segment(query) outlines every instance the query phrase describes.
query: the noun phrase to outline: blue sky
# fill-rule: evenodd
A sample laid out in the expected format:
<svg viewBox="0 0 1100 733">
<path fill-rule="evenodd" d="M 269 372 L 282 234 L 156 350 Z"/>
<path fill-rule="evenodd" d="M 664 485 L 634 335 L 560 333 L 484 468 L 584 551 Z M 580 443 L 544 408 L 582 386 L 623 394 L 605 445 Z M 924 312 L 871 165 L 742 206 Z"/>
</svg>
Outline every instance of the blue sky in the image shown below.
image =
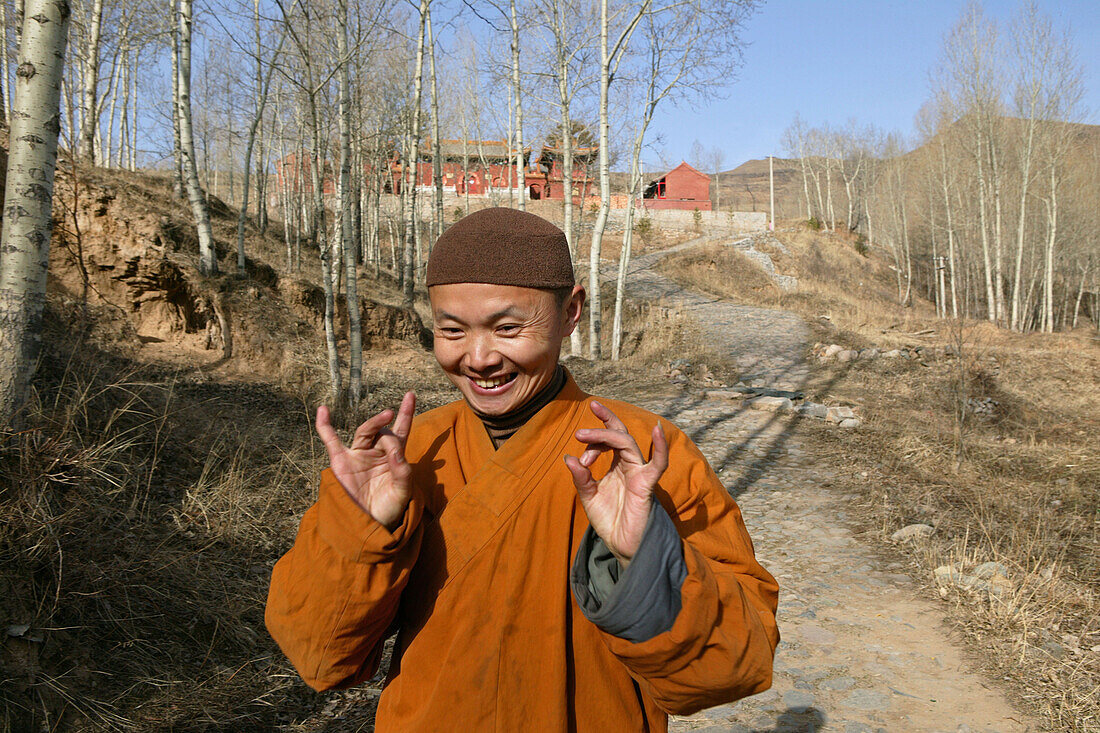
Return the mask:
<svg viewBox="0 0 1100 733">
<path fill-rule="evenodd" d="M 663 139 L 646 157 L 652 165 L 658 165 L 660 156 L 674 164 L 687 157 L 696 138 L 707 148 L 718 146 L 726 153 L 724 168 L 730 169 L 749 159 L 781 154 L 781 135 L 798 112 L 810 126 L 825 123 L 841 126 L 849 119 L 911 135 L 914 116 L 929 95 L 928 75 L 936 63 L 943 36 L 959 18 L 965 5 L 961 0 L 771 0 L 748 23 L 744 37 L 749 42 L 739 80 L 729 88 L 726 98 L 679 108 L 670 106 L 658 111 L 652 127 Z M 1052 17 L 1057 27 L 1071 29 L 1079 61 L 1084 69 L 1084 121 L 1100 125 L 1100 52 L 1096 45 L 1100 32 L 1100 0 L 1038 0 L 1041 10 Z M 1017 2 L 990 0 L 984 10 L 1005 27 L 1019 6 Z"/>
</svg>

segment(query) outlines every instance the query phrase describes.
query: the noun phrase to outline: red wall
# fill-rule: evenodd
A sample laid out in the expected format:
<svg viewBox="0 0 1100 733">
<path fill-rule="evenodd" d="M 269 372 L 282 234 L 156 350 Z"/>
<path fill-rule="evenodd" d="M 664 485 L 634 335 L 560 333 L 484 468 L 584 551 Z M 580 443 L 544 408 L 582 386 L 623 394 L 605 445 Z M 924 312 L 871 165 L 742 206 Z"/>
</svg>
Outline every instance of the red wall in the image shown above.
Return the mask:
<svg viewBox="0 0 1100 733">
<path fill-rule="evenodd" d="M 659 209 L 676 209 L 710 211 L 711 207 L 709 191 L 710 181 L 708 177 L 682 165 L 669 172 L 665 177 L 665 197 L 660 199 L 646 199 L 645 204 L 648 208 Z"/>
</svg>

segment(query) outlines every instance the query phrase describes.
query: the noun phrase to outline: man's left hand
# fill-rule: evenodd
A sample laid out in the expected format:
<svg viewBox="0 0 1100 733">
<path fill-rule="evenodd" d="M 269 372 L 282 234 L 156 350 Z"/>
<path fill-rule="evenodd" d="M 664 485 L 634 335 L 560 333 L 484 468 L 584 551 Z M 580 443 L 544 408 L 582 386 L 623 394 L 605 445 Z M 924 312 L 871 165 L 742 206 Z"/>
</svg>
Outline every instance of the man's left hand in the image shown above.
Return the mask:
<svg viewBox="0 0 1100 733">
<path fill-rule="evenodd" d="M 589 447 L 579 457 L 565 456 L 565 462 L 571 473 L 583 508 L 593 529 L 605 543 L 624 569 L 637 551 L 649 517 L 653 491 L 668 465 L 668 444 L 660 423 L 654 427 L 652 433 L 652 456 L 647 462 L 636 442 L 624 425 L 609 409 L 598 402 L 592 400 L 590 407 L 594 415 L 604 423 L 605 429 L 582 429 L 575 433 L 576 439 Z M 607 473 L 597 481 L 589 469 L 600 455 L 607 451 L 613 452 L 613 460 Z"/>
</svg>

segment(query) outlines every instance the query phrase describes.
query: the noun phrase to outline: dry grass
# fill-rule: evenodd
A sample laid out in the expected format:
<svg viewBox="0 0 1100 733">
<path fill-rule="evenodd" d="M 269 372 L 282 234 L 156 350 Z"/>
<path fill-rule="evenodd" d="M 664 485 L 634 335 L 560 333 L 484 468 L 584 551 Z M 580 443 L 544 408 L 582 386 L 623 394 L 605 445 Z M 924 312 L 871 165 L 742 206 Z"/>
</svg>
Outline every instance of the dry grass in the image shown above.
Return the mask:
<svg viewBox="0 0 1100 733">
<path fill-rule="evenodd" d="M 943 592 L 958 628 L 973 642 L 983 665 L 1016 688 L 1021 699 L 1044 716 L 1051 730 L 1100 731 L 1100 629 L 1100 495 L 1100 420 L 1094 399 L 1100 362 L 1094 346 L 1070 356 L 1069 349 L 1000 349 L 989 349 L 995 361 L 963 357 L 968 394 L 998 400 L 993 416 L 965 415 L 960 443 L 955 434 L 959 367 L 954 361 L 919 363 L 882 361 L 858 364 L 842 374 L 832 370 L 821 378 L 835 381 L 831 396 L 857 404 L 866 424 L 856 433 L 818 429 L 810 434 L 822 461 L 834 469 L 841 485 L 860 495 L 871 536 L 880 542 L 899 527 L 919 522 L 937 527 L 932 541 L 890 551 L 907 551 L 919 578 L 930 584 L 933 568 L 958 561 L 965 570 L 987 560 L 1007 566 L 1014 591 L 998 598 L 951 588 Z"/>
<path fill-rule="evenodd" d="M 111 311 L 92 308 L 87 315 L 53 298 L 47 317 L 47 345 L 25 433 L 0 435 L 0 610 L 19 635 L 5 637 L 0 664 L 0 731 L 47 730 L 187 731 L 280 729 L 289 731 L 356 730 L 370 721 L 379 685 L 318 695 L 307 689 L 265 632 L 262 618 L 271 566 L 290 545 L 302 514 L 315 497 L 317 476 L 327 461 L 310 425 L 312 409 L 325 387 L 323 357 L 296 362 L 296 382 L 279 387 L 258 379 L 221 381 L 215 373 L 135 362 L 131 349 L 112 349 Z M 627 333 L 649 330 L 621 363 L 598 367 L 572 362 L 582 384 L 613 387 L 648 377 L 651 363 L 699 353 L 698 327 L 677 310 L 632 307 L 627 313 Z M 455 398 L 427 352 L 394 345 L 367 355 L 368 399 L 356 414 L 341 416 L 349 426 L 382 407 L 394 405 L 406 388 L 417 388 L 421 410 Z"/>
<path fill-rule="evenodd" d="M 671 258 L 665 271 L 685 284 L 744 303 L 794 310 L 811 322 L 821 341 L 854 347 L 955 346 L 962 358 L 914 361 L 877 360 L 821 367 L 810 389 L 812 396 L 856 405 L 865 425 L 854 433 L 809 425 L 808 440 L 839 486 L 858 497 L 869 538 L 891 554 L 905 553 L 915 574 L 948 605 L 952 618 L 991 675 L 1008 683 L 1025 705 L 1041 714 L 1051 731 L 1100 731 L 1100 492 L 1100 346 L 1085 335 L 1018 335 L 984 323 L 954 324 L 936 319 L 933 306 L 919 298 L 910 308 L 899 307 L 893 273 L 879 256 L 862 257 L 845 237 L 801 231 L 779 235 L 789 254 L 770 250 L 779 272 L 800 278 L 797 292 L 782 294 L 762 286 L 745 267 L 756 267 L 731 251 L 698 250 Z M 987 560 L 1007 566 L 1014 590 L 999 597 L 933 586 L 932 569 L 952 562 L 968 569 Z M 932 540 L 898 548 L 884 542 L 894 530 L 917 521 L 937 527 Z M 982 417 L 962 408 L 968 398 L 996 400 L 995 413 Z"/>
<path fill-rule="evenodd" d="M 658 271 L 684 287 L 740 302 L 753 303 L 774 307 L 780 304 L 781 291 L 765 273 L 742 253 L 725 245 L 715 244 L 688 250 L 669 256 L 657 266 Z"/>
<path fill-rule="evenodd" d="M 310 426 L 312 408 L 271 384 L 224 381 L 199 371 L 149 366 L 89 342 L 79 309 L 61 311 L 54 300 L 47 317 L 47 350 L 35 384 L 36 393 L 25 432 L 0 435 L 0 613 L 10 627 L 0 655 L 0 730 L 198 730 L 316 729 L 322 708 L 334 698 L 308 692 L 267 635 L 261 620 L 271 566 L 292 540 L 300 515 L 313 499 L 325 455 Z M 424 408 L 452 398 L 437 379 L 414 385 L 429 355 L 397 347 L 372 353 L 368 363 L 369 400 L 347 422 L 394 403 L 407 386 L 419 386 Z M 321 391 L 309 384 L 301 389 L 309 396 Z"/>
<path fill-rule="evenodd" d="M 603 303 L 604 325 L 601 342 L 604 359 L 598 363 L 578 358 L 567 358 L 565 362 L 582 388 L 612 396 L 656 389 L 669 384 L 663 377 L 676 365 L 689 376 L 709 375 L 720 381 L 731 384 L 737 381 L 736 367 L 707 340 L 701 325 L 680 306 L 669 305 L 663 302 L 643 303 L 627 300 L 623 312 L 623 337 L 620 361 L 610 361 L 613 301 L 608 297 Z M 587 319 L 581 325 L 585 349 L 587 344 Z M 563 347 L 563 353 L 568 353 L 568 342 Z"/>
</svg>

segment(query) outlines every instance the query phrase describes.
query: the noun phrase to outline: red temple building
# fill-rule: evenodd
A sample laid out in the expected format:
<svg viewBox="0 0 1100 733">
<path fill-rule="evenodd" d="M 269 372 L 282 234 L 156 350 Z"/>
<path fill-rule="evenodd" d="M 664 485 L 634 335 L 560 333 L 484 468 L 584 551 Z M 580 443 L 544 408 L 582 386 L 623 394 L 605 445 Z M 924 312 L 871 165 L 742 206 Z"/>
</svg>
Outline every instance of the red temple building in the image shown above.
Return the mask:
<svg viewBox="0 0 1100 733">
<path fill-rule="evenodd" d="M 563 164 L 564 155 L 560 148 L 544 146 L 537 162 L 526 175 L 529 200 L 545 199 L 554 200 L 564 200 L 565 194 Z M 589 194 L 593 182 L 588 178 L 587 167 L 598 154 L 598 147 L 575 147 L 573 151 L 573 198 L 582 203 Z"/>
<path fill-rule="evenodd" d="M 497 140 L 442 140 L 440 146 L 444 190 L 454 194 L 478 196 L 518 187 L 518 176 L 506 142 Z M 532 200 L 546 199 L 562 200 L 564 196 L 561 149 L 544 147 L 535 161 L 530 160 L 530 147 L 523 151 L 527 197 Z M 277 191 L 286 184 L 288 191 L 307 193 L 313 191 L 308 155 L 291 154 L 275 162 Z M 573 181 L 573 194 L 576 201 L 583 202 L 590 193 L 593 182 L 588 177 L 587 168 L 598 152 L 597 147 L 579 147 L 574 150 Z M 433 187 L 432 145 L 426 141 L 421 146 L 420 157 L 416 167 L 416 184 L 419 189 Z M 384 192 L 399 194 L 406 181 L 405 169 L 395 154 L 389 165 L 389 173 Z M 331 165 L 326 163 L 323 187 L 325 195 L 335 195 L 335 188 Z"/>
<path fill-rule="evenodd" d="M 712 207 L 709 193 L 710 177 L 682 161 L 681 164 L 662 176 L 650 182 L 644 189 L 642 203 L 646 208 L 655 210 L 664 209 L 672 209 L 710 211 Z"/>
<path fill-rule="evenodd" d="M 460 195 L 483 195 L 495 190 L 505 190 L 518 187 L 518 175 L 515 169 L 514 151 L 509 151 L 507 143 L 497 140 L 440 140 L 440 149 L 444 190 L 448 190 Z M 417 168 L 417 186 L 422 187 L 433 187 L 433 151 L 429 140 L 421 144 L 420 159 Z M 530 153 L 530 147 L 523 150 L 523 159 L 525 166 Z M 400 191 L 400 184 L 393 190 Z"/>
</svg>

